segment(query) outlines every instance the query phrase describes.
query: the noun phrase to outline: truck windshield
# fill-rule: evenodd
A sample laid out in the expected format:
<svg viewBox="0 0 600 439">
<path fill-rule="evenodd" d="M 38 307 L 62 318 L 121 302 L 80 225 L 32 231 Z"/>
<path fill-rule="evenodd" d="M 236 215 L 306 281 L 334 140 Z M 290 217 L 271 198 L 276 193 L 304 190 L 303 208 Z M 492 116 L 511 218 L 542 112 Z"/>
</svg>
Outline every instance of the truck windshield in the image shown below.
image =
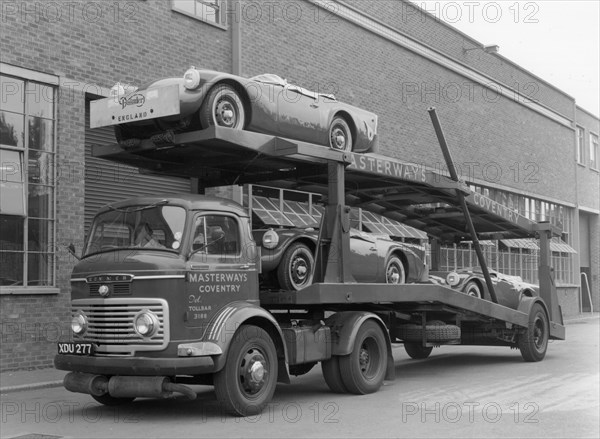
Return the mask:
<svg viewBox="0 0 600 439">
<path fill-rule="evenodd" d="M 125 208 L 114 209 L 100 214 L 94 220 L 90 236 L 84 254 L 86 256 L 101 252 L 123 249 L 136 249 L 140 248 L 175 252 L 179 253 L 182 239 L 186 216 L 186 211 L 183 207 L 159 205 L 154 204 L 149 206 L 129 206 Z"/>
</svg>

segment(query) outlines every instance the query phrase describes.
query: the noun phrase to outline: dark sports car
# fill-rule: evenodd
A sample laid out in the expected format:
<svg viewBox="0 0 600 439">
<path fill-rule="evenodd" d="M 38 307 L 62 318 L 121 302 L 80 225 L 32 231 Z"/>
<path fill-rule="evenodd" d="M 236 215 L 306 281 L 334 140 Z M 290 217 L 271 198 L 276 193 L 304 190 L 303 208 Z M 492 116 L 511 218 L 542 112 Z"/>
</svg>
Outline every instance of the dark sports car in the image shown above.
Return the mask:
<svg viewBox="0 0 600 439">
<path fill-rule="evenodd" d="M 181 78 L 167 78 L 152 83 L 139 90 L 134 88 L 126 90 L 120 85 L 113 87 L 114 94 L 123 108 L 110 119 L 105 119 L 104 125 L 116 125 L 117 140 L 125 147 L 134 147 L 137 139 L 148 138 L 171 131 L 176 132 L 199 130 L 215 125 L 229 128 L 259 132 L 328 146 L 338 150 L 360 152 L 373 151 L 377 141 L 377 115 L 353 106 L 339 102 L 333 95 L 314 92 L 288 83 L 285 79 L 273 74 L 263 74 L 249 79 L 226 73 L 198 69 L 191 67 Z M 147 107 L 150 101 L 158 98 L 158 89 L 169 90 L 169 94 L 178 93 L 179 105 L 173 102 L 173 112 L 163 114 L 166 110 Z M 159 99 L 164 103 L 172 100 L 165 95 Z M 131 114 L 127 113 L 126 107 L 132 108 Z"/>
<path fill-rule="evenodd" d="M 539 295 L 539 286 L 523 281 L 521 277 L 508 275 L 490 269 L 490 275 L 499 304 L 513 309 L 517 309 L 522 297 L 526 296 L 533 297 Z M 478 268 L 466 268 L 448 273 L 445 279 L 439 278 L 439 283 L 444 283 L 455 289 L 471 296 L 491 300 L 482 271 Z"/>
<path fill-rule="evenodd" d="M 356 229 L 351 229 L 350 244 L 351 255 L 350 260 L 352 274 L 357 282 L 366 283 L 388 283 L 399 284 L 420 281 L 425 271 L 425 251 L 422 246 L 395 241 L 388 237 L 363 232 Z M 262 264 L 263 282 L 266 286 L 288 290 L 299 290 L 311 284 L 314 272 L 314 259 L 318 234 L 315 229 L 285 228 L 283 229 L 262 229 L 253 231 L 255 241 L 262 246 Z"/>
</svg>

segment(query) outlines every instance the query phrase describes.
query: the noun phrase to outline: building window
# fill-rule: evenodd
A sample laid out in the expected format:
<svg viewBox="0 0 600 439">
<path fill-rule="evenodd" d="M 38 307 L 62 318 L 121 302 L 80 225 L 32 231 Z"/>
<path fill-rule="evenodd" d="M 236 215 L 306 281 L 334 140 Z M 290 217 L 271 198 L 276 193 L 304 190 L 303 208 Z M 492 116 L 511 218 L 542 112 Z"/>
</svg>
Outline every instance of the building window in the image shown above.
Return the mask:
<svg viewBox="0 0 600 439">
<path fill-rule="evenodd" d="M 598 136 L 594 134 L 590 134 L 590 167 L 594 169 L 599 169 L 598 156 Z"/>
<path fill-rule="evenodd" d="M 172 0 L 172 8 L 173 10 L 190 16 L 210 24 L 216 25 L 222 27 L 226 25 L 225 21 L 224 6 L 225 0 Z"/>
<path fill-rule="evenodd" d="M 54 244 L 55 210 L 55 87 L 6 75 L 0 75 L 0 85 L 2 92 L 2 106 L 0 112 L 0 286 L 54 286 Z"/>
<path fill-rule="evenodd" d="M 585 162 L 585 138 L 584 134 L 585 132 L 583 128 L 578 126 L 577 129 L 577 163 L 584 164 Z"/>
</svg>

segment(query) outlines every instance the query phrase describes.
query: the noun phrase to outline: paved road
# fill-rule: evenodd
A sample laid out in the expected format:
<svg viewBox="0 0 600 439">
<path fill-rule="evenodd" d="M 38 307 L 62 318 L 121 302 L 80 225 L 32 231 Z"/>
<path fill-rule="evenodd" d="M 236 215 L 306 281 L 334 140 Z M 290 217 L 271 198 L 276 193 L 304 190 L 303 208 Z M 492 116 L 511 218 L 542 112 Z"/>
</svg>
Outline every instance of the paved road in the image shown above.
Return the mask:
<svg viewBox="0 0 600 439">
<path fill-rule="evenodd" d="M 232 418 L 220 412 L 211 387 L 198 387 L 198 400 L 190 402 L 180 397 L 167 400 L 139 400 L 130 406 L 117 408 L 101 407 L 88 397 L 57 388 L 1 395 L 1 438 L 40 434 L 74 438 L 227 437 L 438 437 L 600 437 L 599 323 L 597 319 L 570 324 L 567 328 L 568 341 L 551 343 L 546 360 L 539 363 L 524 363 L 518 351 L 505 348 L 471 347 L 443 347 L 435 350 L 429 360 L 410 360 L 401 346 L 394 348 L 397 380 L 388 383 L 376 394 L 363 396 L 335 395 L 329 392 L 318 368 L 286 385 L 278 386 L 274 400 L 263 414 L 252 418 Z"/>
</svg>

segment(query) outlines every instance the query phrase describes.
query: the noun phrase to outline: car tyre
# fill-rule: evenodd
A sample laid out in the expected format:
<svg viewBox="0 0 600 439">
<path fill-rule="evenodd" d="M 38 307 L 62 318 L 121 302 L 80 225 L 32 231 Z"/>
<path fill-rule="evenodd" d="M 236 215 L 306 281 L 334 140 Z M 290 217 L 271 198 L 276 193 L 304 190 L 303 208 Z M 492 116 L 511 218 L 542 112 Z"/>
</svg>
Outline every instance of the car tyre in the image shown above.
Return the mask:
<svg viewBox="0 0 600 439">
<path fill-rule="evenodd" d="M 91 395 L 93 399 L 102 404 L 106 406 L 117 406 L 124 405 L 130 403 L 135 400 L 135 397 L 114 397 L 107 393 L 103 395 Z"/>
<path fill-rule="evenodd" d="M 328 387 L 335 393 L 343 394 L 348 392 L 348 390 L 344 384 L 341 373 L 340 369 L 339 360 L 339 356 L 334 355 L 329 359 L 321 362 L 323 376 Z"/>
<path fill-rule="evenodd" d="M 451 341 L 460 340 L 461 336 L 461 328 L 455 325 L 448 325 L 441 321 L 432 321 L 426 323 L 425 330 L 425 341 L 432 343 L 446 343 Z M 404 341 L 405 342 L 412 342 L 421 343 L 423 340 L 423 329 L 422 325 L 414 324 L 404 324 L 398 326 L 394 332 L 395 337 Z"/>
<path fill-rule="evenodd" d="M 227 412 L 240 416 L 249 416 L 259 414 L 270 401 L 275 391 L 277 380 L 277 352 L 271 337 L 261 328 L 251 325 L 242 325 L 235 335 L 229 347 L 225 364 L 222 370 L 214 374 L 214 385 L 217 398 Z"/>
<path fill-rule="evenodd" d="M 341 117 L 335 117 L 330 125 L 329 134 L 329 147 L 335 150 L 347 152 L 351 152 L 353 148 L 353 142 L 351 130 L 346 120 Z"/>
<path fill-rule="evenodd" d="M 386 265 L 385 271 L 386 275 L 386 283 L 391 284 L 402 284 L 406 283 L 406 271 L 404 265 L 400 259 L 396 256 L 391 256 Z"/>
<path fill-rule="evenodd" d="M 464 290 L 465 294 L 469 295 L 470 296 L 479 298 L 483 298 L 483 296 L 480 285 L 475 281 L 469 281 L 466 285 Z"/>
<path fill-rule="evenodd" d="M 367 394 L 376 392 L 383 383 L 386 373 L 388 353 L 386 339 L 380 326 L 374 320 L 368 320 L 361 325 L 356 335 L 352 352 L 348 355 L 340 356 L 339 360 L 341 376 L 346 389 L 353 394 Z"/>
<path fill-rule="evenodd" d="M 404 344 L 405 350 L 410 357 L 414 359 L 425 359 L 429 357 L 434 347 L 426 347 L 419 343 L 413 343 L 409 342 Z"/>
<path fill-rule="evenodd" d="M 547 315 L 544 309 L 539 303 L 535 303 L 530 310 L 528 328 L 518 336 L 518 345 L 523 359 L 527 362 L 537 362 L 543 360 L 546 354 L 549 338 L 549 324 Z"/>
<path fill-rule="evenodd" d="M 281 289 L 297 291 L 311 284 L 314 273 L 314 257 L 312 252 L 309 247 L 302 243 L 294 243 L 285 251 L 277 270 L 279 285 Z"/>
<path fill-rule="evenodd" d="M 202 128 L 207 128 L 213 126 L 218 126 L 240 130 L 244 129 L 246 122 L 246 112 L 242 101 L 238 93 L 230 85 L 220 84 L 212 88 L 202 103 L 199 114 L 200 121 Z"/>
</svg>

